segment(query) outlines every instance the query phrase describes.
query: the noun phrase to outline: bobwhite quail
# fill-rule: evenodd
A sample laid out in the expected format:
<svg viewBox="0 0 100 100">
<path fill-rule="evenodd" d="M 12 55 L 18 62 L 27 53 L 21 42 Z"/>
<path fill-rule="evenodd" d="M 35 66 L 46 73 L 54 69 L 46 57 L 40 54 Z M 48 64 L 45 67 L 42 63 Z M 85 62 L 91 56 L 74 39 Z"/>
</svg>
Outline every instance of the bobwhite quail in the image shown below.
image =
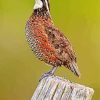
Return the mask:
<svg viewBox="0 0 100 100">
<path fill-rule="evenodd" d="M 34 10 L 32 14 L 26 24 L 26 34 L 27 40 L 32 50 L 37 57 L 38 58 L 42 61 L 43 61 L 48 64 L 52 66 L 52 69 L 48 72 L 42 75 L 40 79 L 40 80 L 50 75 L 53 75 L 56 70 L 59 67 L 57 66 L 62 66 L 62 65 L 69 69 L 76 75 L 79 77 L 80 75 L 79 71 L 77 67 L 76 60 L 76 56 L 71 44 L 70 43 L 69 41 L 64 35 L 54 24 L 51 17 L 50 12 L 50 5 L 49 0 L 35 0 Z"/>
</svg>

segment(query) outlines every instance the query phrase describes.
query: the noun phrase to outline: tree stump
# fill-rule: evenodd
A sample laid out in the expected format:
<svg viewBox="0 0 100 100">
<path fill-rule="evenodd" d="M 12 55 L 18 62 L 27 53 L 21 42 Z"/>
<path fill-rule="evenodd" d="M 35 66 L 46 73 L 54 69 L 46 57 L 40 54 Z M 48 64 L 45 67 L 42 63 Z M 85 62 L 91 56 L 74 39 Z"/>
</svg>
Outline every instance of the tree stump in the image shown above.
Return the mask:
<svg viewBox="0 0 100 100">
<path fill-rule="evenodd" d="M 32 100 L 91 100 L 92 98 L 93 93 L 94 95 L 94 90 L 91 88 L 75 83 L 71 82 L 70 81 L 60 77 L 56 76 L 51 76 L 47 77 L 42 80 L 41 81 L 38 86 L 31 99 Z"/>
</svg>

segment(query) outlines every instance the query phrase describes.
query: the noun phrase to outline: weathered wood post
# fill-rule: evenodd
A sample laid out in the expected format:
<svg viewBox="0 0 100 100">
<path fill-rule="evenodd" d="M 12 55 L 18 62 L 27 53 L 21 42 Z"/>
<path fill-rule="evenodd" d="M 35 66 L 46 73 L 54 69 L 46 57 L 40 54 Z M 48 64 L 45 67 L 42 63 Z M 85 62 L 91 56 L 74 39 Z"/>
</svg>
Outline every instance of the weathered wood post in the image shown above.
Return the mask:
<svg viewBox="0 0 100 100">
<path fill-rule="evenodd" d="M 47 78 L 44 78 L 39 84 L 31 99 L 32 100 L 91 100 L 92 98 L 92 94 L 93 96 L 94 91 L 93 89 L 79 84 L 70 82 L 69 80 L 66 80 L 60 77 L 56 76 L 51 76 Z"/>
</svg>

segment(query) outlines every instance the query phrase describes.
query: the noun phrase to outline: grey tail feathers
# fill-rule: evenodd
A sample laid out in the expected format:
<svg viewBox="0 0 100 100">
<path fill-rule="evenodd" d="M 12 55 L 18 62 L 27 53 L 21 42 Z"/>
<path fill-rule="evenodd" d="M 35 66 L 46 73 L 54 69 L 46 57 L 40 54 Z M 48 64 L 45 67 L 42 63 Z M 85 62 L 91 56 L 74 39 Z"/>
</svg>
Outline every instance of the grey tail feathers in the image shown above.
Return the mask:
<svg viewBox="0 0 100 100">
<path fill-rule="evenodd" d="M 77 64 L 74 62 L 70 63 L 70 65 L 68 66 L 68 70 L 69 68 L 76 76 L 80 77 L 80 72 L 79 72 Z"/>
</svg>

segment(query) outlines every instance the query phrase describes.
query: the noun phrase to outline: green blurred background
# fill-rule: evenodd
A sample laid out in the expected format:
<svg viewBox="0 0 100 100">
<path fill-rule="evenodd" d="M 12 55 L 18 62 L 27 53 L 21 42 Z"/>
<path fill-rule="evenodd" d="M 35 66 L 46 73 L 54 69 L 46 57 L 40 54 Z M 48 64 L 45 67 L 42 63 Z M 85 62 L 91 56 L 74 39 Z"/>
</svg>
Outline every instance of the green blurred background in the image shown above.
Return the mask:
<svg viewBox="0 0 100 100">
<path fill-rule="evenodd" d="M 28 45 L 26 41 L 25 32 L 25 25 L 26 21 L 30 15 L 31 15 L 34 3 L 34 0 L 0 0 L 0 100 L 30 100 L 31 97 L 36 87 L 37 87 L 38 81 L 41 75 L 42 74 L 47 71 L 51 68 L 42 62 L 37 59 L 36 59 Z M 56 25 L 57 26 L 61 29 L 70 40 L 74 47 L 77 55 L 78 61 L 78 65 L 81 72 L 81 78 L 79 79 L 75 76 L 68 70 L 63 67 L 58 69 L 56 73 L 56 75 L 65 77 L 75 82 L 86 85 L 95 89 L 95 93 L 93 97 L 93 100 L 100 100 L 100 0 L 51 0 L 51 14 Z"/>
</svg>

